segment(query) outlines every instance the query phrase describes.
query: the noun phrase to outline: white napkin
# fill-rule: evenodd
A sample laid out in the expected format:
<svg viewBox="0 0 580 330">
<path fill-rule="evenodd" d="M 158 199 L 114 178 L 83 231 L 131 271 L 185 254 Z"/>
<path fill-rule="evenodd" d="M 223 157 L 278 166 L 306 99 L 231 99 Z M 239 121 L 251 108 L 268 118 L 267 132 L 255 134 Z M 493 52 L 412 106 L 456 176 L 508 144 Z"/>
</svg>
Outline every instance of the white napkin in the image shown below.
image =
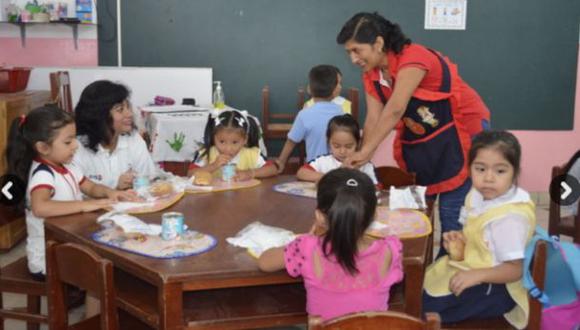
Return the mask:
<svg viewBox="0 0 580 330">
<path fill-rule="evenodd" d="M 402 189 L 398 189 L 391 185 L 389 195 L 389 207 L 391 210 L 404 208 L 411 209 L 425 209 L 426 207 L 425 197 L 426 187 L 422 186 L 414 186 L 415 193 L 419 198 L 420 205 L 418 204 L 412 191 L 410 186 Z"/>
<path fill-rule="evenodd" d="M 258 257 L 260 256 L 262 252 L 274 247 L 278 247 L 286 245 L 294 239 L 296 235 L 291 231 L 281 228 L 265 225 L 258 221 L 255 221 L 247 226 L 238 233 L 237 233 L 235 237 L 226 238 L 227 242 L 235 246 L 246 248 L 253 256 Z"/>
<path fill-rule="evenodd" d="M 161 226 L 154 224 L 148 224 L 144 222 L 138 218 L 128 214 L 120 213 L 115 211 L 111 211 L 100 216 L 97 220 L 98 223 L 109 220 L 114 222 L 118 226 L 122 228 L 125 233 L 139 233 L 147 235 L 159 235 L 161 232 Z"/>
</svg>

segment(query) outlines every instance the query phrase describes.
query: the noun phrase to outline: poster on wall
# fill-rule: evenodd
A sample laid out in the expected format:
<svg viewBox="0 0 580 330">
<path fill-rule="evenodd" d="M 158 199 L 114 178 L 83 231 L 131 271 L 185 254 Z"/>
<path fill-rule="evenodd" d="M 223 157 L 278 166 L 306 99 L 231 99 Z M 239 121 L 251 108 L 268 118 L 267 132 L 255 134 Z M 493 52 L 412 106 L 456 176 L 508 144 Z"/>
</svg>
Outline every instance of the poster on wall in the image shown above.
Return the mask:
<svg viewBox="0 0 580 330">
<path fill-rule="evenodd" d="M 466 30 L 466 20 L 467 0 L 426 0 L 425 13 L 425 29 L 452 30 Z"/>
</svg>

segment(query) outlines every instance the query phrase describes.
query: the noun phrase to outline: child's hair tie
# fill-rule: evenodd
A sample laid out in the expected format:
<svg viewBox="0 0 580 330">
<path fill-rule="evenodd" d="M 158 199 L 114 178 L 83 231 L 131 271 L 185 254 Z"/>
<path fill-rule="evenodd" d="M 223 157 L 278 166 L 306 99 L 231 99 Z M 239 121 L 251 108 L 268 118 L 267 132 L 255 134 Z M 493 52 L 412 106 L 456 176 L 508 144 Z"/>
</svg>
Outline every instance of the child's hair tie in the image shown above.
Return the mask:
<svg viewBox="0 0 580 330">
<path fill-rule="evenodd" d="M 221 123 L 221 118 L 218 116 L 217 116 L 213 118 L 214 122 L 214 126 L 216 127 L 220 125 Z"/>
<path fill-rule="evenodd" d="M 26 121 L 26 116 L 27 115 L 23 114 L 20 116 L 19 123 L 19 127 L 22 128 L 22 127 Z"/>
<path fill-rule="evenodd" d="M 347 186 L 356 187 L 358 186 L 358 182 L 353 178 L 351 178 L 347 180 L 346 183 Z"/>
</svg>

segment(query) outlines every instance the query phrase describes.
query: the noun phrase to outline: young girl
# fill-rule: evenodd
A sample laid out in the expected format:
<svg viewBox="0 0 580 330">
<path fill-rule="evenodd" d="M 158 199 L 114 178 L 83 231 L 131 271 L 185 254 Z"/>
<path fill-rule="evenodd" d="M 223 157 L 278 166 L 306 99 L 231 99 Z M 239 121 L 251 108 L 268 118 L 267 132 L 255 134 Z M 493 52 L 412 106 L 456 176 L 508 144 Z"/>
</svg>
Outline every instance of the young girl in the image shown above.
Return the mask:
<svg viewBox="0 0 580 330">
<path fill-rule="evenodd" d="M 74 162 L 89 179 L 114 189 L 127 189 L 132 187 L 132 182 L 135 174 L 148 175 L 155 175 L 157 170 L 145 143 L 135 127 L 133 110 L 129 102 L 130 92 L 124 85 L 105 80 L 100 80 L 92 83 L 84 89 L 75 110 L 78 139 L 81 145 L 74 158 Z"/>
<path fill-rule="evenodd" d="M 259 127 L 253 118 L 235 110 L 221 112 L 216 116 L 209 115 L 204 134 L 204 148 L 197 152 L 187 176 L 195 175 L 196 172 L 201 170 L 213 173 L 216 177 L 220 175 L 221 168 L 227 164 L 236 164 L 236 174 L 233 180 L 240 181 L 249 180 L 253 178 L 263 178 L 276 175 L 276 165 L 272 162 L 266 162 L 259 149 Z"/>
<path fill-rule="evenodd" d="M 320 315 L 324 320 L 350 313 L 364 311 L 383 311 L 388 309 L 389 290 L 392 285 L 402 280 L 402 245 L 398 237 L 387 237 L 380 239 L 374 239 L 364 234 L 374 218 L 377 201 L 373 184 L 368 176 L 355 169 L 340 168 L 326 173 L 319 182 L 317 196 L 317 208 L 315 212 L 315 222 L 309 234 L 301 235 L 285 247 L 267 250 L 259 257 L 259 266 L 261 270 L 269 272 L 285 268 L 292 277 L 303 276 L 307 293 L 307 311 L 309 315 Z M 314 233 L 324 233 L 319 236 Z"/>
<path fill-rule="evenodd" d="M 45 106 L 32 111 L 25 117 L 15 119 L 11 126 L 8 146 L 6 152 L 9 173 L 17 176 L 27 184 L 25 207 L 27 230 L 27 254 L 29 271 L 39 280 L 43 279 L 46 273 L 45 264 L 45 246 L 43 218 L 83 212 L 90 212 L 107 206 L 118 199 L 135 200 L 135 195 L 130 192 L 116 191 L 95 183 L 85 177 L 78 167 L 70 164 L 78 147 L 74 120 L 72 115 L 54 106 Z M 83 201 L 82 193 L 91 197 L 100 199 Z"/>
<path fill-rule="evenodd" d="M 333 117 L 328 124 L 326 133 L 327 141 L 330 151 L 330 155 L 320 156 L 300 168 L 297 174 L 297 178 L 301 180 L 308 181 L 318 182 L 324 174 L 332 170 L 343 166 L 343 161 L 357 150 L 360 145 L 361 140 L 359 124 L 351 115 L 347 114 Z M 369 162 L 360 167 L 359 170 L 368 175 L 374 184 L 378 184 L 375 174 L 373 165 Z"/>
<path fill-rule="evenodd" d="M 465 201 L 461 214 L 460 221 L 464 226 L 462 231 L 450 231 L 443 234 L 444 246 L 450 255 L 439 258 L 426 272 L 424 285 L 423 308 L 424 312 L 438 312 L 445 323 L 461 321 L 467 319 L 484 319 L 503 315 L 514 326 L 520 329 L 526 326 L 529 311 L 526 291 L 521 285 L 522 269 L 525 247 L 532 235 L 535 227 L 535 207 L 528 193 L 517 186 L 517 179 L 520 169 L 520 146 L 517 140 L 511 133 L 500 131 L 484 131 L 474 138 L 469 154 L 468 160 L 473 186 Z"/>
</svg>

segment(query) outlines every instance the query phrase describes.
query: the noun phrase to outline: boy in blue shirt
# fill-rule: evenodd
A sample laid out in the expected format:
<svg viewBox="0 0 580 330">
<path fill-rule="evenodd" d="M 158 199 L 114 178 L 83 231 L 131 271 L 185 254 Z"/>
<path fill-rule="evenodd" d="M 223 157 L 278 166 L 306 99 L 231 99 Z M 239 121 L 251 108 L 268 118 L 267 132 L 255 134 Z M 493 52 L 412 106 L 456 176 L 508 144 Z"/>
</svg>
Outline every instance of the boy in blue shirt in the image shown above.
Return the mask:
<svg viewBox="0 0 580 330">
<path fill-rule="evenodd" d="M 304 140 L 306 145 L 306 161 L 310 161 L 321 155 L 328 154 L 328 149 L 326 135 L 326 129 L 331 118 L 343 113 L 342 107 L 331 101 L 340 94 L 342 88 L 340 71 L 335 67 L 331 65 L 319 65 L 312 68 L 309 73 L 309 80 L 308 91 L 314 101 L 313 105 L 298 112 L 283 148 L 279 156 L 275 161 L 278 166 L 278 173 L 282 172 L 287 161 L 295 146 Z"/>
</svg>

